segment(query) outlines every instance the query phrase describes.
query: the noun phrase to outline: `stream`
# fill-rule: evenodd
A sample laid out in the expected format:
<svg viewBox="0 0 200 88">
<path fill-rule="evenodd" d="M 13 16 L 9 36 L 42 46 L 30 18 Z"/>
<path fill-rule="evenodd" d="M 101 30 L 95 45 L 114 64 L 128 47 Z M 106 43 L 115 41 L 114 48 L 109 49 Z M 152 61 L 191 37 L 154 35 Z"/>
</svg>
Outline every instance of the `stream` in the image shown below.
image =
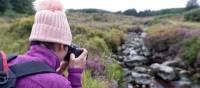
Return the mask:
<svg viewBox="0 0 200 88">
<path fill-rule="evenodd" d="M 120 54 L 119 52 L 118 54 L 111 56 L 116 59 L 123 68 L 123 83 L 119 84 L 120 85 L 124 87 L 118 87 L 121 88 L 200 88 L 200 87 L 199 87 L 195 85 L 190 85 L 192 84 L 190 79 L 189 78 L 188 71 L 180 68 L 186 64 L 178 57 L 175 57 L 175 58 L 160 62 L 159 59 L 155 59 L 149 58 L 154 56 L 156 54 L 152 54 L 144 44 L 144 39 L 146 35 L 147 34 L 142 31 L 133 31 L 128 33 L 125 39 L 125 43 L 121 46 Z"/>
</svg>

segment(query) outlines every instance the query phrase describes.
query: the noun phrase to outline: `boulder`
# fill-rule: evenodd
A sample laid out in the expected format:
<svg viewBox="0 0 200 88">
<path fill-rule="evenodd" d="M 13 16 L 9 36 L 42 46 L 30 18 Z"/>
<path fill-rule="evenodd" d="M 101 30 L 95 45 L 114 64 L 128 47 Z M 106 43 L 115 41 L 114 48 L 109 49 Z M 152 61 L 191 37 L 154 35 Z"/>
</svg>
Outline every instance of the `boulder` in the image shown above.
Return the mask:
<svg viewBox="0 0 200 88">
<path fill-rule="evenodd" d="M 134 69 L 134 71 L 138 72 L 139 73 L 149 73 L 147 74 L 151 73 L 151 69 L 149 69 L 145 67 L 140 66 L 136 66 Z"/>
<path fill-rule="evenodd" d="M 156 74 L 158 76 L 164 80 L 174 80 L 176 78 L 176 74 L 174 69 L 171 67 L 163 65 L 156 63 L 154 64 L 153 64 L 150 66 L 152 69 Z"/>
<path fill-rule="evenodd" d="M 123 68 L 123 76 L 125 81 L 127 82 L 131 82 L 132 80 L 131 71 L 129 69 L 125 68 Z"/>
<path fill-rule="evenodd" d="M 180 80 L 174 82 L 174 85 L 176 85 L 176 87 L 181 88 L 189 88 L 192 83 L 191 80 L 186 77 L 182 75 L 180 76 Z"/>
<path fill-rule="evenodd" d="M 147 63 L 147 61 L 148 61 L 146 57 L 142 56 L 136 56 L 138 55 L 134 56 L 129 56 L 125 59 L 124 60 L 125 64 L 129 67 L 131 67 L 141 65 Z"/>
<path fill-rule="evenodd" d="M 130 53 L 130 55 L 137 55 L 137 52 L 135 50 L 131 50 Z"/>
<path fill-rule="evenodd" d="M 149 86 L 149 88 L 165 88 L 165 87 L 155 80 L 152 80 L 152 81 Z"/>
<path fill-rule="evenodd" d="M 180 67 L 179 64 L 180 61 L 178 60 L 169 60 L 162 63 L 164 64 L 162 65 L 175 67 Z"/>
<path fill-rule="evenodd" d="M 132 76 L 133 80 L 136 84 L 142 84 L 147 85 L 151 83 L 151 76 L 147 74 L 142 73 L 132 72 Z"/>
</svg>

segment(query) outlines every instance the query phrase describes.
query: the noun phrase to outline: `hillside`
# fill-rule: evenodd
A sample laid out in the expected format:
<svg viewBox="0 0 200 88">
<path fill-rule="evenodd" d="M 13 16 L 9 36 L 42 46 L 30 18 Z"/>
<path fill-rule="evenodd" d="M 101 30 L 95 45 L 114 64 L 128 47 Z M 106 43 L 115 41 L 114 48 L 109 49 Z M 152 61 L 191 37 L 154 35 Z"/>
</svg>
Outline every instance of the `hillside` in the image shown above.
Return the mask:
<svg viewBox="0 0 200 88">
<path fill-rule="evenodd" d="M 85 48 L 89 51 L 89 55 L 87 63 L 87 69 L 83 75 L 83 88 L 124 88 L 128 86 L 133 86 L 140 87 L 144 85 L 148 88 L 150 84 L 157 86 L 156 88 L 161 88 L 166 87 L 177 88 L 177 86 L 189 86 L 189 88 L 194 85 L 199 84 L 200 81 L 199 60 L 200 55 L 199 54 L 200 49 L 199 45 L 200 25 L 198 16 L 199 9 L 193 10 L 177 14 L 167 14 L 151 17 L 140 17 L 128 16 L 120 14 L 108 13 L 101 13 L 69 12 L 66 13 L 68 18 L 71 29 L 73 36 L 73 43 Z M 28 48 L 28 38 L 31 31 L 32 26 L 34 17 L 31 15 L 25 15 L 17 14 L 16 17 L 13 14 L 12 17 L 5 15 L 1 15 L 0 20 L 0 49 L 4 51 L 9 54 L 23 54 Z M 167 67 L 170 70 L 162 70 Z M 159 67 L 161 69 L 156 69 Z M 156 87 L 149 87 L 154 88 Z"/>
<path fill-rule="evenodd" d="M 119 47 L 124 41 L 124 37 L 128 31 L 132 29 L 136 24 L 139 24 L 145 22 L 145 20 L 141 18 L 137 18 L 130 16 L 119 15 L 108 13 L 86 13 L 75 12 L 71 13 L 67 13 L 68 18 L 72 33 L 73 33 L 73 42 L 78 45 L 82 47 L 85 47 L 89 52 L 88 66 L 88 70 L 85 72 L 83 82 L 83 88 L 104 88 L 109 86 L 107 85 L 111 85 L 110 82 L 114 80 L 120 80 L 122 75 L 121 68 L 114 59 L 113 60 L 110 56 L 113 50 L 113 52 L 117 52 Z M 11 54 L 23 54 L 28 48 L 28 39 L 31 29 L 33 22 L 33 16 L 29 16 L 16 18 L 10 18 L 5 16 L 1 16 L 3 17 L 0 17 L 0 38 L 1 36 L 0 43 L 0 49 L 5 51 L 6 53 Z M 92 78 L 91 74 L 93 74 Z M 106 86 L 101 86 L 104 85 Z"/>
</svg>

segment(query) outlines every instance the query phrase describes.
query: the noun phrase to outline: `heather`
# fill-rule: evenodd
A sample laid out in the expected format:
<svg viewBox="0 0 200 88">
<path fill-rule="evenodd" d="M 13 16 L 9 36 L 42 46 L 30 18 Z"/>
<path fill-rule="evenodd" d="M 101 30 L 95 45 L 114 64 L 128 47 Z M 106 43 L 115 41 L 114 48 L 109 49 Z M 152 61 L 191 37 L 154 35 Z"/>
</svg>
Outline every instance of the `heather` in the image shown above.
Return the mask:
<svg viewBox="0 0 200 88">
<path fill-rule="evenodd" d="M 138 12 L 134 9 L 129 9 L 122 12 L 110 12 L 102 10 L 93 9 L 71 10 L 66 11 L 66 13 L 73 36 L 73 43 L 79 46 L 87 49 L 89 53 L 86 68 L 83 74 L 82 84 L 83 88 L 132 88 L 145 88 L 151 86 L 155 86 L 152 88 L 163 88 L 167 87 L 172 88 L 181 88 L 194 85 L 200 83 L 200 26 L 199 19 L 200 15 L 199 6 L 191 6 L 189 4 L 184 8 L 176 8 L 153 11 L 147 10 Z M 0 50 L 4 51 L 8 54 L 23 54 L 28 48 L 28 38 L 30 34 L 34 19 L 34 15 L 32 10 L 28 11 L 26 10 L 31 7 L 27 5 L 26 9 L 21 10 L 25 4 L 30 4 L 30 0 L 26 0 L 22 3 L 18 3 L 22 0 L 8 0 L 10 1 L 3 0 L 5 4 L 1 6 L 0 11 Z M 9 2 L 11 7 L 8 6 Z M 195 1 L 197 0 L 190 0 Z"/>
<path fill-rule="evenodd" d="M 169 19 L 174 16 L 167 16 L 169 17 L 158 18 L 156 19 L 160 22 L 151 25 L 146 31 L 147 35 L 148 36 L 144 38 L 145 45 L 150 49 L 151 53 L 152 51 L 155 55 L 157 52 L 157 56 L 153 57 L 154 58 L 159 58 L 163 60 L 162 62 L 170 59 L 171 60 L 175 60 L 174 58 L 178 57 L 181 58 L 182 62 L 183 62 L 188 65 L 183 66 L 182 69 L 193 69 L 191 74 L 190 72 L 190 75 L 194 76 L 190 79 L 195 83 L 199 83 L 200 82 L 199 77 L 199 71 L 197 70 L 199 66 L 200 62 L 199 64 L 200 40 L 200 30 L 199 23 L 195 22 L 190 22 L 185 21 L 183 16 L 179 16 L 179 18 L 177 18 Z M 198 77 L 196 78 L 193 77 Z"/>
</svg>

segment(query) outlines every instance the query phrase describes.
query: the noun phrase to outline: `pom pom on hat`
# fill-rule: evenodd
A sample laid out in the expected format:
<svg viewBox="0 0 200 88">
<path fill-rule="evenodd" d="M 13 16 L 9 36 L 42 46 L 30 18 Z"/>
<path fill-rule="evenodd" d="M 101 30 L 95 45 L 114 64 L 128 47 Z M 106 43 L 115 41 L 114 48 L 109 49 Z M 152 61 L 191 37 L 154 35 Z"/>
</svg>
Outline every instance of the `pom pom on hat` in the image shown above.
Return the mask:
<svg viewBox="0 0 200 88">
<path fill-rule="evenodd" d="M 35 0 L 33 3 L 33 5 L 36 11 L 46 10 L 55 11 L 63 11 L 64 13 L 64 6 L 60 0 Z"/>
<path fill-rule="evenodd" d="M 29 38 L 29 41 L 41 41 L 57 43 L 61 44 L 70 45 L 72 41 L 72 36 L 70 28 L 66 15 L 64 11 L 64 7 L 61 1 L 57 0 L 37 0 L 33 2 L 34 7 L 37 12 L 36 11 L 34 23 L 32 27 L 31 34 Z"/>
</svg>

